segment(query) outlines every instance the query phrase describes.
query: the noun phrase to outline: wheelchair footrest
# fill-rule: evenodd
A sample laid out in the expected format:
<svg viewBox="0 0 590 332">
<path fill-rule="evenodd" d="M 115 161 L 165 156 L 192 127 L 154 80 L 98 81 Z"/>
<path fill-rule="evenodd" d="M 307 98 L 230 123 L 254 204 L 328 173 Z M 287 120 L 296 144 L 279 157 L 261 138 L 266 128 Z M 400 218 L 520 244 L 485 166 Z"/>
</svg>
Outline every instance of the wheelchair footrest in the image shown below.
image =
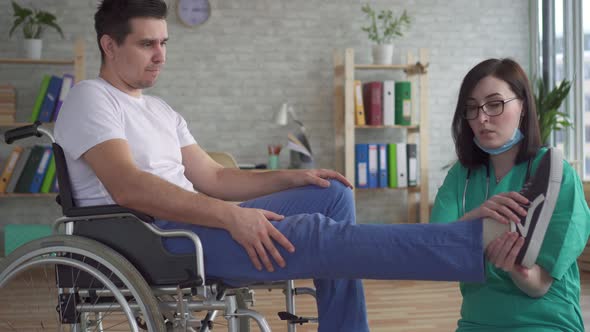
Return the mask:
<svg viewBox="0 0 590 332">
<path fill-rule="evenodd" d="M 278 317 L 279 315 L 280 320 L 286 321 L 290 324 L 298 324 L 302 325 L 305 323 L 313 322 L 317 322 L 317 319 L 313 318 L 297 316 L 288 312 L 282 311 L 283 312 L 278 312 Z"/>
</svg>

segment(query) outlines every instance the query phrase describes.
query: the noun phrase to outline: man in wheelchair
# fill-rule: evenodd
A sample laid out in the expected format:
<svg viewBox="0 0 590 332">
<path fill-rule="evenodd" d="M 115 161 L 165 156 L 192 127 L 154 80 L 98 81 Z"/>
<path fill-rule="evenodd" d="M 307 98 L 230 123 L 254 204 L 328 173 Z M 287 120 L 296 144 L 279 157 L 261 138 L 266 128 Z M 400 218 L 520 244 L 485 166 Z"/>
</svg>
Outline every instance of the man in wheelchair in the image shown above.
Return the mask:
<svg viewBox="0 0 590 332">
<path fill-rule="evenodd" d="M 221 167 L 206 154 L 189 131 L 185 120 L 160 98 L 142 94 L 143 89 L 152 87 L 164 66 L 168 36 L 166 23 L 167 7 L 163 0 L 104 0 L 95 15 L 95 25 L 102 61 L 99 77 L 79 83 L 71 89 L 58 117 L 55 127 L 56 140 L 64 149 L 76 206 L 117 204 L 154 217 L 156 225 L 163 229 L 185 229 L 195 233 L 201 238 L 207 275 L 218 278 L 231 285 L 305 278 L 313 278 L 317 292 L 319 331 L 369 331 L 361 278 L 451 280 L 481 282 L 485 280 L 483 257 L 487 246 L 493 239 L 506 238 L 509 225 L 488 219 L 442 224 L 357 225 L 350 183 L 339 173 L 329 170 L 285 170 L 257 173 Z M 194 248 L 192 241 L 182 239 L 167 239 L 164 246 L 173 253 L 193 252 Z M 524 246 L 519 242 L 504 252 L 514 258 Z M 240 205 L 225 201 L 243 201 Z"/>
</svg>

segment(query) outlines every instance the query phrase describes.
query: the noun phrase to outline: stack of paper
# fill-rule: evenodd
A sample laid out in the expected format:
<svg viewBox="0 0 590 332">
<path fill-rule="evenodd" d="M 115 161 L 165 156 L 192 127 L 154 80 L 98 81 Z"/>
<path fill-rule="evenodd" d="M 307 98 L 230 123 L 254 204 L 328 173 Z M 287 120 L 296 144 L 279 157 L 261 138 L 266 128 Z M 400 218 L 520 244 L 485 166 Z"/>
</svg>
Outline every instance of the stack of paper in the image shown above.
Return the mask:
<svg viewBox="0 0 590 332">
<path fill-rule="evenodd" d="M 289 141 L 287 146 L 290 150 L 298 152 L 303 154 L 311 159 L 312 158 L 312 154 L 310 146 L 308 141 L 306 137 L 303 133 L 300 133 L 296 136 L 289 132 L 288 137 Z"/>
</svg>

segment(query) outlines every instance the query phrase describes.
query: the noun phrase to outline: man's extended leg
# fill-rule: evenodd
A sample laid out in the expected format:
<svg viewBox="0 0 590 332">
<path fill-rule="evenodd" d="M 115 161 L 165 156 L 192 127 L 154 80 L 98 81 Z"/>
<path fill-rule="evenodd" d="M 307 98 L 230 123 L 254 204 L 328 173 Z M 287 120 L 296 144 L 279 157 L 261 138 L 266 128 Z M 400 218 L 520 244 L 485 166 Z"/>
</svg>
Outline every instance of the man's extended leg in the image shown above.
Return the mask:
<svg viewBox="0 0 590 332">
<path fill-rule="evenodd" d="M 465 222 L 443 225 L 419 224 L 387 225 L 356 225 L 350 222 L 337 222 L 321 213 L 289 215 L 282 222 L 272 222 L 295 246 L 296 252 L 291 254 L 279 248 L 288 265 L 283 269 L 278 267 L 275 272 L 259 271 L 255 269 L 244 249 L 232 239 L 228 231 L 185 224 L 160 222 L 161 227 L 190 229 L 200 236 L 205 254 L 205 268 L 208 275 L 220 277 L 231 283 L 236 283 L 310 278 L 333 279 L 357 279 L 361 278 L 384 279 L 417 279 L 442 280 L 483 281 L 482 221 Z M 355 319 L 357 312 L 349 312 L 331 297 L 321 297 L 318 301 L 320 320 L 320 331 L 367 331 L 365 313 L 360 319 Z M 183 240 L 168 240 L 167 247 L 175 252 L 189 252 L 193 250 L 191 242 Z M 353 297 L 339 302 L 353 302 Z M 319 199 L 330 200 L 326 195 Z M 291 204 L 300 204 L 292 200 Z M 345 316 L 349 321 L 343 322 Z"/>
</svg>

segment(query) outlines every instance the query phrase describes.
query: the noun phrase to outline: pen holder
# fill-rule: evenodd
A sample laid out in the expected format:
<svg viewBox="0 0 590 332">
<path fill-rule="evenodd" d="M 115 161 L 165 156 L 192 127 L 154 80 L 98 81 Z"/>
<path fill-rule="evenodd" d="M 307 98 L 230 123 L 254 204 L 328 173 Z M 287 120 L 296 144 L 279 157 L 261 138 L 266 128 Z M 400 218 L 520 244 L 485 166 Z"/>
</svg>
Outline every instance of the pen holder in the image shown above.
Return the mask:
<svg viewBox="0 0 590 332">
<path fill-rule="evenodd" d="M 273 169 L 271 170 L 278 169 L 279 167 L 279 156 L 282 146 L 280 145 L 268 145 L 268 169 Z"/>
</svg>

